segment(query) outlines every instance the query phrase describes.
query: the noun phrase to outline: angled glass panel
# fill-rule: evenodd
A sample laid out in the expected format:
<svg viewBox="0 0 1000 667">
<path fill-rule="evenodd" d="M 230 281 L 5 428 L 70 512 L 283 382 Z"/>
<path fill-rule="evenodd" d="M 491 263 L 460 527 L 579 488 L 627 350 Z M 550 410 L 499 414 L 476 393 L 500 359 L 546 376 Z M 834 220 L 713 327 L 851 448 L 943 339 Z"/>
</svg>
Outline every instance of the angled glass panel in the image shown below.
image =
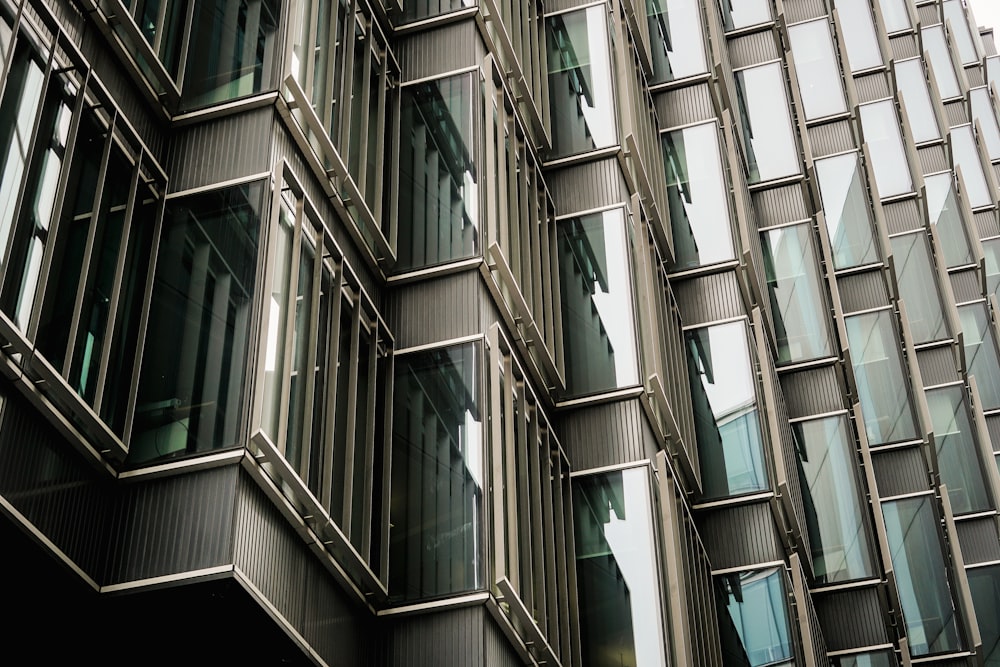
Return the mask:
<svg viewBox="0 0 1000 667">
<path fill-rule="evenodd" d="M 987 287 L 987 296 L 990 294 L 996 294 L 1000 300 L 1000 292 L 997 291 L 1000 286 L 1000 237 L 986 241 L 982 242 L 985 259 Z"/>
<path fill-rule="evenodd" d="M 838 12 L 851 71 L 855 72 L 881 66 L 883 62 L 869 0 L 836 0 L 835 7 Z"/>
<path fill-rule="evenodd" d="M 986 80 L 987 85 L 992 85 L 996 87 L 1000 86 L 1000 56 L 991 56 L 986 58 Z"/>
<path fill-rule="evenodd" d="M 938 522 L 933 509 L 934 496 L 927 495 L 902 500 L 883 502 L 882 509 L 891 557 L 911 654 L 921 656 L 959 650 L 961 646 L 956 616 L 947 579 Z"/>
<path fill-rule="evenodd" d="M 721 498 L 765 489 L 768 484 L 756 390 L 756 377 L 753 368 L 746 324 L 742 320 L 688 331 L 685 335 L 687 345 L 688 365 L 704 494 L 705 498 Z"/>
<path fill-rule="evenodd" d="M 726 610 L 734 626 L 750 667 L 759 667 L 775 665 L 791 665 L 793 656 L 783 569 L 769 569 L 750 571 L 721 576 L 726 596 Z"/>
<path fill-rule="evenodd" d="M 995 160 L 1000 159 L 1000 127 L 988 87 L 981 87 L 970 90 L 970 96 L 973 118 L 979 121 L 983 132 L 983 137 L 990 159 Z"/>
<path fill-rule="evenodd" d="M 992 565 L 987 567 L 975 568 L 970 568 L 966 570 L 976 616 L 982 641 L 982 650 L 986 667 L 1000 667 L 1000 565 Z"/>
<path fill-rule="evenodd" d="M 954 39 L 961 62 L 965 65 L 979 63 L 980 59 L 969 24 L 966 18 L 962 0 L 945 0 L 942 4 L 945 21 L 950 21 Z"/>
<path fill-rule="evenodd" d="M 878 0 L 885 24 L 886 32 L 891 33 L 902 30 L 906 30 L 910 28 L 910 18 L 907 12 L 905 3 L 912 0 Z"/>
<path fill-rule="evenodd" d="M 722 0 L 721 7 L 726 31 L 739 29 L 767 22 L 772 20 L 771 11 L 771 3 L 767 0 Z"/>
<path fill-rule="evenodd" d="M 831 657 L 831 663 L 832 667 L 896 667 L 897 663 L 895 658 L 895 654 L 890 650 L 866 653 L 847 656 Z"/>
<path fill-rule="evenodd" d="M 733 243 L 728 190 L 720 152 L 718 126 L 713 122 L 665 133 L 662 137 L 667 183 L 669 209 L 675 253 L 675 269 L 681 269 L 735 259 Z"/>
<path fill-rule="evenodd" d="M 657 551 L 649 484 L 649 471 L 643 467 L 608 473 L 574 478 L 573 485 L 577 575 L 583 663 L 584 667 L 617 667 L 621 665 L 666 665 L 666 637 L 664 632 Z"/>
<path fill-rule="evenodd" d="M 961 169 L 967 192 L 965 193 L 970 207 L 975 208 L 993 205 L 992 196 L 983 169 L 983 167 L 971 124 L 952 128 L 950 134 L 953 152 L 954 166 Z"/>
<path fill-rule="evenodd" d="M 867 192 L 857 152 L 815 160 L 815 169 L 832 249 L 834 266 L 838 269 L 878 262 L 879 257 L 873 233 L 873 220 Z"/>
<path fill-rule="evenodd" d="M 768 287 L 768 293 L 776 331 L 779 362 L 791 362 L 827 356 L 832 353 L 828 324 L 829 318 L 820 280 L 820 269 L 814 246 L 812 224 L 804 224 L 761 232 L 764 265 Z"/>
<path fill-rule="evenodd" d="M 890 239 L 900 296 L 904 303 L 914 343 L 919 344 L 947 338 L 949 333 L 945 324 L 945 318 L 927 237 L 924 232 L 897 236 Z"/>
<path fill-rule="evenodd" d="M 936 226 L 938 232 L 937 237 L 940 244 L 945 265 L 951 267 L 966 265 L 973 262 L 973 257 L 954 184 L 952 172 L 947 172 L 925 177 L 926 199 L 930 223 Z"/>
<path fill-rule="evenodd" d="M 983 469 L 980 463 L 979 448 L 975 437 L 963 386 L 957 385 L 926 391 L 926 398 L 933 426 L 941 482 L 947 486 L 953 511 L 956 515 L 989 510 L 990 506 Z"/>
<path fill-rule="evenodd" d="M 905 104 L 906 113 L 913 136 L 914 142 L 918 144 L 927 141 L 939 139 L 941 134 L 931 99 L 922 59 L 915 58 L 896 62 L 895 67 L 896 84 Z"/>
<path fill-rule="evenodd" d="M 647 0 L 647 13 L 653 63 L 653 76 L 649 83 L 666 82 L 708 72 L 708 67 L 705 51 L 704 32 L 702 24 L 701 3 L 696 0 Z"/>
<path fill-rule="evenodd" d="M 273 281 L 267 304 L 264 372 L 261 427 L 274 443 L 278 442 L 278 431 L 281 396 L 281 379 L 285 374 L 284 365 L 287 329 L 286 325 L 292 262 L 293 214 L 283 201 L 279 211 L 274 258 Z"/>
<path fill-rule="evenodd" d="M 921 29 L 922 44 L 924 51 L 928 52 L 932 69 L 942 98 L 947 99 L 961 95 L 961 90 L 945 37 L 944 30 L 941 24 Z"/>
<path fill-rule="evenodd" d="M 962 328 L 968 374 L 976 377 L 978 387 L 984 410 L 1000 407 L 1000 358 L 998 358 L 997 343 L 993 327 L 984 301 L 965 305 L 959 307 L 959 315 Z"/>
<path fill-rule="evenodd" d="M 869 149 L 869 158 L 872 164 L 879 196 L 885 198 L 914 191 L 913 185 L 901 134 L 900 122 L 894 102 L 889 100 L 859 106 L 863 138 Z"/>
<path fill-rule="evenodd" d="M 563 157 L 615 145 L 617 141 L 614 88 L 612 83 L 608 33 L 606 21 L 607 9 L 603 6 L 594 6 L 583 10 L 550 16 L 546 18 L 549 91 L 552 134 L 551 158 Z"/>
<path fill-rule="evenodd" d="M 810 120 L 838 114 L 846 111 L 847 107 L 840 70 L 833 44 L 829 20 L 825 17 L 818 20 L 789 26 L 787 30 L 796 68 L 798 83 L 806 119 Z"/>
<path fill-rule="evenodd" d="M 736 90 L 750 182 L 756 183 L 799 173 L 801 168 L 786 92 L 784 73 L 781 63 L 772 63 L 767 65 L 741 70 L 735 73 Z"/>
<path fill-rule="evenodd" d="M 904 364 L 901 351 L 901 342 L 894 325 L 891 311 L 884 310 L 845 317 L 845 321 L 856 383 L 867 435 L 872 446 L 917 438 L 917 430 L 908 388 L 909 380 Z"/>
</svg>

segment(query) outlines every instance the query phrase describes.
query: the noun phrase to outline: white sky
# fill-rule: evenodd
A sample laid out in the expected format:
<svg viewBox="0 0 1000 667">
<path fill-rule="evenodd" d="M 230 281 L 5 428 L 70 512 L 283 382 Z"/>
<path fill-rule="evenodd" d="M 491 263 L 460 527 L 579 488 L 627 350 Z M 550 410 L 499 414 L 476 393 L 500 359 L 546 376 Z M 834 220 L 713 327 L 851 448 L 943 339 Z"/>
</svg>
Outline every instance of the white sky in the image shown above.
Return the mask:
<svg viewBox="0 0 1000 667">
<path fill-rule="evenodd" d="M 1000 0 L 967 0 L 967 3 L 971 9 L 978 25 L 989 26 L 994 28 L 994 37 L 995 41 L 1000 42 Z"/>
</svg>

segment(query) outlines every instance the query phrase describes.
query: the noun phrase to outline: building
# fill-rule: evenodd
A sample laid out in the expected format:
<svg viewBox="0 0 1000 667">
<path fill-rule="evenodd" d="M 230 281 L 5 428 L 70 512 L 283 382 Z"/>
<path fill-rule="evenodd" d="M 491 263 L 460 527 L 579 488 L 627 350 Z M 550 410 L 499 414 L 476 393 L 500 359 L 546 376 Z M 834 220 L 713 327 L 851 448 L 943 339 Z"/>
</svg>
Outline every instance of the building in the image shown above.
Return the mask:
<svg viewBox="0 0 1000 667">
<path fill-rule="evenodd" d="M 0 546 L 5 566 L 3 662 L 49 664 L 84 658 L 107 664 L 313 664 L 363 666 L 816 666 L 1000 665 L 1000 309 L 1000 131 L 995 94 L 1000 68 L 993 37 L 955 0 L 0 0 Z"/>
</svg>

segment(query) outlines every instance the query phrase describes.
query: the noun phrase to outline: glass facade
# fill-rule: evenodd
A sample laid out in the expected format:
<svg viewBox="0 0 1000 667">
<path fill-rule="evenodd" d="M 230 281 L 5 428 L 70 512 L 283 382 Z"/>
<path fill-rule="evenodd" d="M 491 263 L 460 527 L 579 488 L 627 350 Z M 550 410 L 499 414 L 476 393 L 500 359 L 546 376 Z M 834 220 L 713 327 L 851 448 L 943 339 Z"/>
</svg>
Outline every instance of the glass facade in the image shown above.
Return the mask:
<svg viewBox="0 0 1000 667">
<path fill-rule="evenodd" d="M 953 512 L 957 515 L 989 510 L 992 504 L 987 491 L 979 449 L 964 390 L 960 384 L 926 391 L 926 397 L 933 427 L 941 483 L 947 486 Z"/>
<path fill-rule="evenodd" d="M 897 663 L 894 655 L 891 650 L 857 654 L 848 656 L 839 656 L 830 658 L 832 667 L 895 667 Z"/>
<path fill-rule="evenodd" d="M 1000 565 L 992 565 L 987 567 L 980 567 L 967 569 L 967 576 L 982 640 L 982 651 L 986 667 L 1000 667 Z"/>
<path fill-rule="evenodd" d="M 894 61 L 894 70 L 897 87 L 905 105 L 906 113 L 915 144 L 940 139 L 941 133 L 933 106 L 922 58 Z"/>
<path fill-rule="evenodd" d="M 936 227 L 945 266 L 951 267 L 967 265 L 973 262 L 972 251 L 966 231 L 962 213 L 951 172 L 925 176 L 926 203 L 930 223 Z"/>
<path fill-rule="evenodd" d="M 865 180 L 857 153 L 850 153 L 815 161 L 815 168 L 833 255 L 833 264 L 838 269 L 878 262 L 880 258 L 874 236 L 872 215 Z"/>
<path fill-rule="evenodd" d="M 724 26 L 727 31 L 740 29 L 772 21 L 771 10 L 771 4 L 766 0 L 742 0 L 738 2 L 720 2 L 724 22 Z"/>
<path fill-rule="evenodd" d="M 985 87 L 970 89 L 970 100 L 973 119 L 979 122 L 983 133 L 982 137 L 991 160 L 1000 159 L 1000 128 L 989 88 Z"/>
<path fill-rule="evenodd" d="M 1000 360 L 994 326 L 985 302 L 979 302 L 959 306 L 958 311 L 963 334 L 967 371 L 970 376 L 975 376 L 983 408 L 988 409 L 1000 407 Z"/>
<path fill-rule="evenodd" d="M 921 28 L 921 40 L 923 48 L 930 56 L 929 64 L 933 72 L 941 95 L 944 100 L 962 95 L 961 90 L 954 66 L 950 56 L 943 26 L 936 25 Z"/>
<path fill-rule="evenodd" d="M 974 209 L 995 204 L 984 173 L 983 163 L 980 156 L 978 145 L 971 125 L 952 127 L 950 134 L 955 169 L 960 169 L 966 188 L 964 195 L 970 207 Z"/>
<path fill-rule="evenodd" d="M 780 63 L 772 63 L 735 72 L 736 92 L 742 135 L 750 183 L 757 183 L 800 173 L 801 168 L 795 134 L 790 115 L 783 68 Z"/>
<path fill-rule="evenodd" d="M 907 11 L 906 4 L 910 0 L 878 0 L 879 5 L 885 25 L 886 31 L 889 33 L 910 29 L 911 25 L 909 15 Z"/>
<path fill-rule="evenodd" d="M 947 338 L 950 334 L 947 329 L 940 295 L 935 278 L 936 274 L 927 236 L 922 231 L 917 233 L 894 236 L 890 239 L 900 299 L 904 302 L 913 342 L 919 344 Z"/>
<path fill-rule="evenodd" d="M 695 0 L 647 0 L 647 17 L 653 64 L 653 76 L 649 83 L 667 82 L 708 72 L 700 1 Z"/>
<path fill-rule="evenodd" d="M 883 62 L 870 5 L 868 0 L 837 0 L 834 5 L 838 13 L 844 41 L 846 45 L 847 55 L 851 71 L 856 72 L 882 66 Z"/>
<path fill-rule="evenodd" d="M 793 650 L 786 598 L 784 569 L 768 569 L 721 576 L 726 596 L 726 608 L 744 650 L 749 667 L 793 665 Z"/>
<path fill-rule="evenodd" d="M 806 119 L 810 120 L 838 114 L 847 111 L 847 105 L 843 89 L 839 63 L 835 52 L 828 19 L 824 18 L 817 20 L 788 26 L 788 35 L 795 64 L 797 78 Z"/>
<path fill-rule="evenodd" d="M 900 128 L 900 122 L 894 102 L 890 100 L 860 106 L 860 117 L 863 140 L 867 145 L 878 191 L 880 197 L 885 198 L 910 192 L 914 189 L 910 171 L 906 168 L 907 160 Z"/>
</svg>

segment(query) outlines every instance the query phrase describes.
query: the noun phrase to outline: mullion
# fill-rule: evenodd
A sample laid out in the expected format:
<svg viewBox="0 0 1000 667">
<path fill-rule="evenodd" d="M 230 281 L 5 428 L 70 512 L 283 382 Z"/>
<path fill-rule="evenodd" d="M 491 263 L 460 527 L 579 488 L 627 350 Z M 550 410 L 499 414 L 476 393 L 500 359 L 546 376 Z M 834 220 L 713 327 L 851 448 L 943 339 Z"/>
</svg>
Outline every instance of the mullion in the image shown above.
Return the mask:
<svg viewBox="0 0 1000 667">
<path fill-rule="evenodd" d="M 364 468 L 362 502 L 362 543 L 361 548 L 363 560 L 367 563 L 370 559 L 371 537 L 371 520 L 373 500 L 372 496 L 373 490 L 376 405 L 377 386 L 378 334 L 378 324 L 377 320 L 371 324 L 368 366 L 368 394 L 365 398 L 368 404 L 366 416 L 364 447 Z"/>
<path fill-rule="evenodd" d="M 340 525 L 346 537 L 350 540 L 352 532 L 353 477 L 354 476 L 357 409 L 348 410 L 344 457 L 343 499 L 343 510 Z M 348 396 L 356 398 L 357 392 L 361 313 L 360 291 L 356 291 L 353 303 L 350 349 L 348 380 Z"/>
<path fill-rule="evenodd" d="M 335 450 L 335 431 L 337 419 L 343 415 L 337 415 L 336 402 L 339 389 L 337 371 L 339 363 L 347 361 L 339 359 L 343 295 L 342 290 L 344 279 L 344 261 L 340 259 L 334 263 L 334 273 L 331 289 L 330 339 L 328 345 L 327 374 L 324 429 L 322 436 L 325 449 L 324 467 L 320 493 L 321 504 L 330 512 L 331 508 L 334 481 L 333 477 L 334 467 L 334 457 L 338 454 Z M 339 517 L 332 517 L 335 521 L 339 521 Z"/>
<path fill-rule="evenodd" d="M 286 304 L 285 321 L 283 325 L 285 329 L 284 339 L 286 348 L 283 350 L 282 375 L 279 379 L 279 416 L 274 436 L 277 450 L 284 456 L 287 451 L 287 445 L 292 358 L 293 346 L 291 342 L 294 336 L 299 267 L 301 259 L 301 254 L 303 215 L 303 201 L 297 198 L 294 203 L 294 221 L 288 289 L 284 297 Z"/>
<path fill-rule="evenodd" d="M 323 272 L 323 251 L 324 239 L 321 231 L 317 236 L 314 253 L 313 280 L 310 307 L 309 328 L 306 355 L 304 397 L 299 463 L 300 478 L 308 484 L 311 459 L 311 451 L 314 440 L 312 432 L 314 421 L 313 415 L 315 399 L 314 395 L 317 379 L 317 368 L 318 342 L 321 326 L 319 319 Z"/>
</svg>

